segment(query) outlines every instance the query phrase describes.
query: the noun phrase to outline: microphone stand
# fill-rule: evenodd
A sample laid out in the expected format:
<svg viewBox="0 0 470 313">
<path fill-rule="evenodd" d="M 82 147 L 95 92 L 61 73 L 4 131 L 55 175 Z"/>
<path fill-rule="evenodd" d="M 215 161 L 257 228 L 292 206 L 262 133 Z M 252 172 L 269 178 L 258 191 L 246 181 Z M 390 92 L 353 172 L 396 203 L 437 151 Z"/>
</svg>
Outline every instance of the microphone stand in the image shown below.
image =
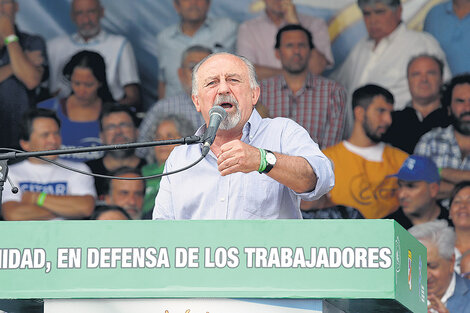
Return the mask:
<svg viewBox="0 0 470 313">
<path fill-rule="evenodd" d="M 115 145 L 106 145 L 91 147 L 51 150 L 27 152 L 14 152 L 0 153 L 0 209 L 1 211 L 2 197 L 4 184 L 7 178 L 8 172 L 8 166 L 7 162 L 14 159 L 21 158 L 38 157 L 52 155 L 56 155 L 73 154 L 86 152 L 107 151 L 112 150 L 131 149 L 147 147 L 168 145 L 183 144 L 187 144 L 204 143 L 203 138 L 194 135 L 177 139 L 166 140 L 123 144 Z"/>
</svg>

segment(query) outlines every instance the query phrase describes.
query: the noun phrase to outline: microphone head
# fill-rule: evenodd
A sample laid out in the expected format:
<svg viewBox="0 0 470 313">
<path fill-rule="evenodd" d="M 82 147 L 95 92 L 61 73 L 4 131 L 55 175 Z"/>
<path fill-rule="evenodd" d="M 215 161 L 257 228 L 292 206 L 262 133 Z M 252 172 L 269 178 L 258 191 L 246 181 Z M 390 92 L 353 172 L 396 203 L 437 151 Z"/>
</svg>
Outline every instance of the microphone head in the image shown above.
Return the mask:
<svg viewBox="0 0 470 313">
<path fill-rule="evenodd" d="M 217 114 L 221 116 L 221 120 L 224 120 L 227 116 L 228 115 L 224 108 L 218 105 L 214 106 L 209 110 L 209 116 L 212 116 L 213 114 Z"/>
</svg>

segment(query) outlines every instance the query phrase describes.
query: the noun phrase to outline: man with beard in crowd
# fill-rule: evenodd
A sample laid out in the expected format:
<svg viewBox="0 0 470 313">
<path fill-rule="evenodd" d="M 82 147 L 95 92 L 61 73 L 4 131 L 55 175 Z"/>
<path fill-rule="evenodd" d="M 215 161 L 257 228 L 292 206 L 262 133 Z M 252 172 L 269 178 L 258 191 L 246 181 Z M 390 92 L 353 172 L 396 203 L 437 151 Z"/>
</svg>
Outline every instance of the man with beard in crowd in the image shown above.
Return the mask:
<svg viewBox="0 0 470 313">
<path fill-rule="evenodd" d="M 319 208 L 328 207 L 336 204 L 348 206 L 358 209 L 365 218 L 381 218 L 395 211 L 399 206 L 396 193 L 398 187 L 396 178 L 388 177 L 398 171 L 408 155 L 404 152 L 382 142 L 382 137 L 392 123 L 391 113 L 393 109 L 394 97 L 388 90 L 376 85 L 367 85 L 357 89 L 353 94 L 352 102 L 355 121 L 352 134 L 349 139 L 323 150 L 325 154 L 333 162 L 336 180 L 335 186 L 329 194 L 330 197 L 317 204 Z"/>
<path fill-rule="evenodd" d="M 445 128 L 437 128 L 429 132 L 422 136 L 415 149 L 415 154 L 422 155 L 429 157 L 434 161 L 439 168 L 441 179 L 439 194 L 439 198 L 448 198 L 452 190 L 456 184 L 462 181 L 470 180 L 470 78 L 470 74 L 464 74 L 455 77 L 447 84 L 443 96 L 443 105 L 449 109 L 452 121 L 451 125 Z"/>
<path fill-rule="evenodd" d="M 110 145 L 130 143 L 136 142 L 138 131 L 136 127 L 136 120 L 134 112 L 127 105 L 111 104 L 107 104 L 104 108 L 100 116 L 100 134 L 101 140 L 104 145 Z M 93 173 L 108 175 L 120 168 L 125 167 L 131 168 L 139 170 L 146 164 L 144 160 L 135 155 L 135 149 L 108 150 L 102 158 L 86 162 Z M 102 201 L 108 190 L 107 180 L 103 178 L 95 177 L 95 185 L 97 190 L 98 198 Z"/>
</svg>

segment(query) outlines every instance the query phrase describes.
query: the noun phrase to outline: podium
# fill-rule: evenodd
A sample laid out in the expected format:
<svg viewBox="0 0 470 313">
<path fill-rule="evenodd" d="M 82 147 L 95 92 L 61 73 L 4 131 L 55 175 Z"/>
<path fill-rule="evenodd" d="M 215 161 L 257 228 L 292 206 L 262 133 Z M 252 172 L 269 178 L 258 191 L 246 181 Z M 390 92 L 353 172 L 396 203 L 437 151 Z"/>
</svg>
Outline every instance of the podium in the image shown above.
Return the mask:
<svg viewBox="0 0 470 313">
<path fill-rule="evenodd" d="M 426 249 L 398 224 L 392 220 L 255 220 L 251 221 L 84 221 L 0 222 L 0 309 L 12 312 L 46 312 L 43 301 L 90 301 L 101 299 L 135 300 L 218 299 L 254 301 L 315 299 L 344 312 L 427 312 L 427 294 Z M 165 313 L 164 307 L 151 311 Z"/>
</svg>

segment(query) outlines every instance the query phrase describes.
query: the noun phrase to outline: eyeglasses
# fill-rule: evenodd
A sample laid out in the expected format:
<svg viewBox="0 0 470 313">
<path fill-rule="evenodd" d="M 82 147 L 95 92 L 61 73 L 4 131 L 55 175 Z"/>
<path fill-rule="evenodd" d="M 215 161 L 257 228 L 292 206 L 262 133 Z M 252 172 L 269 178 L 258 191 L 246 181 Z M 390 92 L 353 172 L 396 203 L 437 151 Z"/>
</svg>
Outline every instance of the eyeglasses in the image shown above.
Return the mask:
<svg viewBox="0 0 470 313">
<path fill-rule="evenodd" d="M 118 128 L 125 129 L 129 130 L 128 129 L 134 128 L 134 126 L 132 123 L 128 122 L 123 122 L 119 124 L 109 124 L 103 127 L 103 131 L 108 132 L 114 131 Z"/>
</svg>

